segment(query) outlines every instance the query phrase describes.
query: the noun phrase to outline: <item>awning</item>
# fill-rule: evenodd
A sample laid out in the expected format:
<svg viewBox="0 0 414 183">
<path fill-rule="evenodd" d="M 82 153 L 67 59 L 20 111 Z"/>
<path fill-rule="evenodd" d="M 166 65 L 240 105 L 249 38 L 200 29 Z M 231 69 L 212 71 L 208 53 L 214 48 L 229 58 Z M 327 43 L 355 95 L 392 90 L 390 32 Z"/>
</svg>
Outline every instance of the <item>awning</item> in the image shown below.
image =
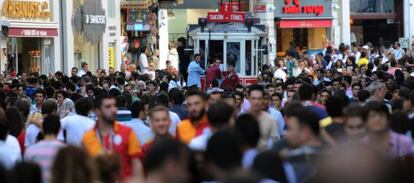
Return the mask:
<svg viewBox="0 0 414 183">
<path fill-rule="evenodd" d="M 18 28 L 13 27 L 9 28 L 9 34 L 8 32 L 9 37 L 54 37 L 58 36 L 58 30 L 55 28 Z"/>
<path fill-rule="evenodd" d="M 286 19 L 284 20 L 280 20 L 279 25 L 280 28 L 314 28 L 327 27 L 331 27 L 332 25 L 332 19 Z"/>
</svg>

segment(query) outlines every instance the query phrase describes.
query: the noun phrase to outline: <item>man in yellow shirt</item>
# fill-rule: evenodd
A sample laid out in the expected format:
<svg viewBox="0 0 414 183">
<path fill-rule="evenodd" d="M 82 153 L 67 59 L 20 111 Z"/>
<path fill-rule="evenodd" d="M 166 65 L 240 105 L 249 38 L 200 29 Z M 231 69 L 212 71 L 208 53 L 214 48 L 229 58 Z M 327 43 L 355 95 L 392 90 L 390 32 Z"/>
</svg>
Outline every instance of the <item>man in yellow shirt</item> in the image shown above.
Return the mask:
<svg viewBox="0 0 414 183">
<path fill-rule="evenodd" d="M 357 64 L 360 69 L 361 66 L 365 66 L 368 65 L 369 61 L 366 57 L 367 56 L 366 52 L 361 52 L 361 56 L 360 59 L 359 59 Z"/>
</svg>

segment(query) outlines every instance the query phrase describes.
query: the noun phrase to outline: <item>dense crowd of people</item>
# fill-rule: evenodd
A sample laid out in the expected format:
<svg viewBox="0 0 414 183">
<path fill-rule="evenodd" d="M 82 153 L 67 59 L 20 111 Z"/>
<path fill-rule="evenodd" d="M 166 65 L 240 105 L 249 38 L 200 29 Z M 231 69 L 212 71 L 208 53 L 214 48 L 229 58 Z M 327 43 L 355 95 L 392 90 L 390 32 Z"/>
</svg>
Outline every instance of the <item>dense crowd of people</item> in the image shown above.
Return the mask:
<svg viewBox="0 0 414 183">
<path fill-rule="evenodd" d="M 0 78 L 0 182 L 86 183 L 101 182 L 106 183 L 125 182 L 172 183 L 195 182 L 291 182 L 414 182 L 414 145 L 414 51 L 403 50 L 397 42 L 389 48 L 375 48 L 369 43 L 363 46 L 341 44 L 338 48 L 329 47 L 316 55 L 297 51 L 293 44 L 285 56 L 263 66 L 255 84 L 247 85 L 242 83 L 235 71 L 236 63 L 230 61 L 225 72 L 219 59 L 212 59 L 209 68 L 205 69 L 200 65 L 201 56 L 196 54 L 184 71 L 175 67 L 167 60 L 165 70 L 154 70 L 146 58 L 145 51 L 140 56 L 140 63 L 122 66 L 120 71 L 99 69 L 92 74 L 86 63 L 67 74 L 60 72 L 54 74 L 22 73 L 16 78 Z M 200 75 L 206 75 L 206 84 L 202 85 Z"/>
</svg>

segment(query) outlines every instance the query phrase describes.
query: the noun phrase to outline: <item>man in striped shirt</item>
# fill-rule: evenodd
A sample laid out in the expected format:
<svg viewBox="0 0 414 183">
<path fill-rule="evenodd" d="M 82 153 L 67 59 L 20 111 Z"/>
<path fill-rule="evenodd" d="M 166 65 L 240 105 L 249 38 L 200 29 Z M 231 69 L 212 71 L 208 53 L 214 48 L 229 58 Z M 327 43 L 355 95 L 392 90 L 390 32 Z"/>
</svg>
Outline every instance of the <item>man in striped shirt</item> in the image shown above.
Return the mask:
<svg viewBox="0 0 414 183">
<path fill-rule="evenodd" d="M 24 157 L 25 161 L 31 161 L 38 164 L 41 168 L 42 172 L 42 182 L 45 183 L 50 182 L 51 172 L 52 165 L 55 157 L 59 149 L 66 145 L 56 139 L 60 129 L 60 121 L 58 116 L 54 115 L 48 115 L 44 120 L 42 125 L 44 136 L 44 140 L 41 141 L 29 147 L 26 151 Z"/>
</svg>

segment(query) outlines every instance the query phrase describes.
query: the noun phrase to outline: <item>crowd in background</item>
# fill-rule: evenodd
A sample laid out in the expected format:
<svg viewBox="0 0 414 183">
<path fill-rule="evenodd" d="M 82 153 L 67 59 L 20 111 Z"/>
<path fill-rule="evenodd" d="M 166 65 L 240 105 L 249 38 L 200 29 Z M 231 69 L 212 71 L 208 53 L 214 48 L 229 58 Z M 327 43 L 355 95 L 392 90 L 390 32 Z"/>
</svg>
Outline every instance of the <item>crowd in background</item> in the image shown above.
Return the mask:
<svg viewBox="0 0 414 183">
<path fill-rule="evenodd" d="M 338 48 L 329 46 L 317 54 L 298 51 L 293 44 L 284 57 L 263 66 L 255 84 L 244 85 L 235 71 L 236 63 L 229 62 L 226 72 L 222 70 L 222 61 L 212 58 L 210 67 L 204 70 L 200 65 L 201 56 L 197 54 L 184 67 L 180 58 L 180 68 L 175 68 L 170 61 L 166 61 L 166 69 L 154 70 L 143 51 L 137 64 L 123 65 L 119 72 L 113 69 L 90 72 L 85 62 L 79 69 L 75 67 L 67 74 L 61 72 L 45 75 L 34 73 L 20 73 L 18 78 L 0 78 L 0 182 L 24 182 L 81 183 L 102 182 L 106 183 L 125 182 L 177 183 L 190 182 L 361 182 L 414 182 L 414 145 L 414 50 L 403 50 L 397 42 L 389 47 L 375 47 L 369 43 L 363 46 L 341 44 Z M 201 84 L 201 75 L 206 75 L 206 85 Z"/>
</svg>

